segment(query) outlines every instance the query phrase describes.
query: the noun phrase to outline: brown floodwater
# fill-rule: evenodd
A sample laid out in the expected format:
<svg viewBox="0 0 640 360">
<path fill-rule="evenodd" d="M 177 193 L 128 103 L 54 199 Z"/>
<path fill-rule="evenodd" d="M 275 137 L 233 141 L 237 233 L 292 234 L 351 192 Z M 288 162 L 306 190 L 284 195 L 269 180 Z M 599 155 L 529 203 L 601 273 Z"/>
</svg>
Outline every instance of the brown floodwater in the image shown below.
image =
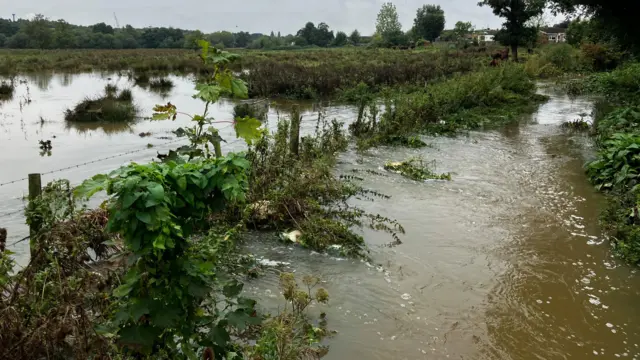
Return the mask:
<svg viewBox="0 0 640 360">
<path fill-rule="evenodd" d="M 593 103 L 585 98 L 572 99 L 548 89 L 540 90 L 552 98 L 534 114 L 500 130 L 474 132 L 455 138 L 423 138 L 434 146 L 426 149 L 379 148 L 362 155 L 349 151 L 342 156 L 337 171 L 375 170 L 383 176 L 365 175 L 364 185 L 391 196 L 388 200 L 357 203 L 366 210 L 399 220 L 407 231 L 401 246 L 389 247 L 390 237 L 366 229 L 363 233 L 373 256 L 371 263 L 316 253 L 276 242 L 274 235 L 251 234 L 245 246 L 260 258 L 288 262 L 244 287 L 273 312 L 280 306 L 276 272 L 283 270 L 319 276 L 331 295 L 330 305 L 311 308 L 311 316 L 325 310 L 330 328 L 338 332 L 328 343 L 331 349 L 326 359 L 590 359 L 640 358 L 639 279 L 635 269 L 615 260 L 597 222 L 604 201 L 586 180 L 582 166 L 594 152 L 588 137 L 563 131 L 558 125 L 591 112 Z M 156 153 L 179 145 L 170 131 L 183 123 L 141 121 L 127 128 L 67 127 L 62 118 L 62 111 L 87 95 L 98 94 L 107 82 L 125 85 L 127 79 L 118 79 L 112 74 L 85 74 L 70 76 L 59 75 L 27 78 L 32 103 L 19 107 L 27 87 L 21 84 L 13 100 L 0 104 L 0 134 L 1 156 L 0 184 L 25 177 L 29 172 L 46 172 L 132 151 L 137 152 L 46 175 L 43 181 L 67 177 L 75 184 L 94 174 L 110 170 L 129 161 L 150 161 Z M 452 172 L 453 181 L 414 182 L 381 170 L 386 160 L 398 161 L 415 155 L 434 162 L 439 172 Z M 26 181 L 0 186 L 0 226 L 9 226 L 10 243 L 27 235 L 21 214 L 1 215 L 21 210 Z M 177 85 L 166 97 L 133 87 L 135 100 L 147 117 L 153 104 L 169 100 L 187 113 L 201 110 L 201 105 L 190 97 L 194 85 L 187 79 L 172 78 Z M 354 110 L 347 107 L 328 107 L 327 116 L 345 121 L 353 118 Z M 39 156 L 38 140 L 53 139 L 52 156 Z M 222 135 L 229 140 L 226 151 L 244 148 L 228 128 Z M 313 129 L 316 109 L 307 107 L 305 132 Z M 225 103 L 216 108 L 215 118 L 223 119 L 231 112 L 231 104 Z M 271 106 L 268 126 L 274 125 L 279 109 L 286 111 L 287 104 Z M 22 242 L 11 247 L 24 262 L 29 247 Z M 152 137 L 140 138 L 137 133 L 151 131 Z"/>
</svg>

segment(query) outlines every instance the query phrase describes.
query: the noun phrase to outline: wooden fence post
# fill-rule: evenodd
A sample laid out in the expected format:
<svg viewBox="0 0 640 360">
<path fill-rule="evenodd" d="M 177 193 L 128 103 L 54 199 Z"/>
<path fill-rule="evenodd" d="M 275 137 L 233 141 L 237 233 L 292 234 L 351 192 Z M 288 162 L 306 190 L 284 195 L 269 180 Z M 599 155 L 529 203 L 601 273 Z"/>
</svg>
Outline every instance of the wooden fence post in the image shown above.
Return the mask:
<svg viewBox="0 0 640 360">
<path fill-rule="evenodd" d="M 300 129 L 301 122 L 302 118 L 300 111 L 297 105 L 295 105 L 292 110 L 291 116 L 290 139 L 290 152 L 297 157 L 299 153 Z"/>
<path fill-rule="evenodd" d="M 41 195 L 42 188 L 41 185 L 41 174 L 37 173 L 28 175 L 29 191 L 29 206 L 30 208 L 35 205 L 31 202 Z M 32 258 L 35 254 L 36 244 L 36 235 L 40 229 L 41 223 L 30 223 L 30 250 Z"/>
</svg>

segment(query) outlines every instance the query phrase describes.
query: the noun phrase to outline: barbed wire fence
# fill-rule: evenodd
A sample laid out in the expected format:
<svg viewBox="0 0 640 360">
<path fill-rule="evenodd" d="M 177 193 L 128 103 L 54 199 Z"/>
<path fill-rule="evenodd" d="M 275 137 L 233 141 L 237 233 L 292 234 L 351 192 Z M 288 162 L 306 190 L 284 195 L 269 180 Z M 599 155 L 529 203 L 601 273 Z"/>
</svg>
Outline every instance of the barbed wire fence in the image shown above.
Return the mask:
<svg viewBox="0 0 640 360">
<path fill-rule="evenodd" d="M 140 149 L 133 150 L 92 160 L 41 173 L 39 175 L 48 175 L 76 169 L 89 165 L 125 156 L 148 151 L 157 150 L 157 148 L 187 140 L 181 137 L 158 145 L 153 147 L 147 147 Z M 19 214 L 24 213 L 25 209 L 24 205 L 26 198 L 23 196 L 4 198 L 6 199 L 17 200 L 21 200 L 23 204 L 22 209 L 11 210 L 0 214 L 0 219 L 5 218 Z M 15 246 L 29 239 L 29 236 L 21 237 L 22 235 L 9 236 L 11 238 L 18 239 L 6 245 L 8 247 Z M 29 180 L 28 176 L 18 179 L 7 181 L 0 183 L 0 187 L 1 187 Z M 318 118 L 314 116 L 310 116 L 303 119 L 301 123 L 310 124 L 318 124 Z M 244 141 L 243 139 L 239 138 L 225 144 L 224 147 L 230 147 L 239 142 Z M 328 113 L 324 112 L 324 116 L 337 115 L 340 113 L 334 114 L 330 112 Z M 226 126 L 218 130 L 223 130 L 229 126 Z M 79 184 L 72 184 L 72 186 L 76 186 Z"/>
</svg>

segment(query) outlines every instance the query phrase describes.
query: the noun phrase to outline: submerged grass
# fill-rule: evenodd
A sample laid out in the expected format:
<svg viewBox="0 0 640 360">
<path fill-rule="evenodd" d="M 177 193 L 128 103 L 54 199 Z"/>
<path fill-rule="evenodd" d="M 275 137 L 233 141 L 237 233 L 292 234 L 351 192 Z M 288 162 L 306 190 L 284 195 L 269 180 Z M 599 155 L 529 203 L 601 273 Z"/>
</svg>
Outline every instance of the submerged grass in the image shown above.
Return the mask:
<svg viewBox="0 0 640 360">
<path fill-rule="evenodd" d="M 106 85 L 104 96 L 93 98 L 86 98 L 80 102 L 72 109 L 65 110 L 65 120 L 69 122 L 130 122 L 134 121 L 137 115 L 138 111 L 137 107 L 133 104 L 133 96 L 130 89 L 125 89 L 117 94 L 117 87 L 110 85 Z"/>
<path fill-rule="evenodd" d="M 15 88 L 13 83 L 8 81 L 1 81 L 0 84 L 0 97 L 11 97 L 13 94 Z"/>
<path fill-rule="evenodd" d="M 301 137 L 299 144 L 299 151 L 295 151 L 292 146 L 292 132 L 289 120 L 281 120 L 278 125 L 278 129 L 273 136 L 265 137 L 253 147 L 249 153 L 249 158 L 251 162 L 250 187 L 247 198 L 250 205 L 242 211 L 245 221 L 249 226 L 260 229 L 269 229 L 281 231 L 295 229 L 301 232 L 301 237 L 296 242 L 316 250 L 324 250 L 331 246 L 337 246 L 343 254 L 361 256 L 367 252 L 363 237 L 353 231 L 354 227 L 367 226 L 390 233 L 395 243 L 399 243 L 398 234 L 404 233 L 402 226 L 395 221 L 376 214 L 370 214 L 347 203 L 350 198 L 388 198 L 382 194 L 362 188 L 357 182 L 359 178 L 352 176 L 335 177 L 334 170 L 338 153 L 346 149 L 347 141 L 342 129 L 342 125 L 336 121 L 328 122 L 323 116 L 319 116 L 315 135 Z"/>
<path fill-rule="evenodd" d="M 152 79 L 148 81 L 148 85 L 150 89 L 154 90 L 167 91 L 171 90 L 174 86 L 174 82 L 169 79 L 165 78 L 161 78 L 157 79 Z"/>
<path fill-rule="evenodd" d="M 522 65 L 510 64 L 494 69 L 488 69 L 455 77 L 451 79 L 429 85 L 422 90 L 408 93 L 393 93 L 385 99 L 384 111 L 378 120 L 376 116 L 368 116 L 362 121 L 354 135 L 359 138 L 359 145 L 364 148 L 381 144 L 394 144 L 398 138 L 411 136 L 417 133 L 440 134 L 454 134 L 460 131 L 500 125 L 512 120 L 523 113 L 532 110 L 547 97 L 535 94 L 536 86 L 527 75 Z"/>
<path fill-rule="evenodd" d="M 607 206 L 601 217 L 602 226 L 609 234 L 616 253 L 628 262 L 636 264 L 640 263 L 640 105 L 640 101 L 637 96 L 640 92 L 640 63 L 626 65 L 607 74 L 599 74 L 586 80 L 589 85 L 588 91 L 602 95 L 620 107 L 597 112 L 594 124 L 594 132 L 598 150 L 596 158 L 586 165 L 587 175 L 596 188 L 607 194 Z"/>
<path fill-rule="evenodd" d="M 421 159 L 417 158 L 413 158 L 408 160 L 400 162 L 387 162 L 384 166 L 385 170 L 397 173 L 407 178 L 418 181 L 433 180 L 451 180 L 451 173 L 446 173 L 438 174 L 431 170 L 429 166 Z"/>
</svg>

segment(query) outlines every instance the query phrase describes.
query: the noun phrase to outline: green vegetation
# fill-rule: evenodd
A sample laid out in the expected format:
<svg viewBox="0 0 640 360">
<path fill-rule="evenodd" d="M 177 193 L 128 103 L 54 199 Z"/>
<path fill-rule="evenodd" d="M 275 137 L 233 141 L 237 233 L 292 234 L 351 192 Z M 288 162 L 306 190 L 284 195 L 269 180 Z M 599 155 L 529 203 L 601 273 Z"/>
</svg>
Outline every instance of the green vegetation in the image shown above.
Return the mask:
<svg viewBox="0 0 640 360">
<path fill-rule="evenodd" d="M 444 29 L 445 25 L 445 13 L 439 5 L 425 5 L 418 9 L 414 23 L 413 31 L 416 36 L 433 42 L 438 38 Z"/>
<path fill-rule="evenodd" d="M 386 100 L 385 110 L 378 118 L 369 113 L 354 135 L 360 139 L 361 146 L 366 147 L 382 144 L 393 144 L 400 136 L 411 136 L 418 132 L 434 134 L 454 134 L 459 131 L 476 129 L 486 126 L 493 126 L 513 120 L 519 115 L 533 109 L 544 97 L 535 94 L 535 85 L 528 77 L 522 66 L 514 64 L 496 69 L 490 69 L 458 76 L 447 80 L 429 85 L 423 89 L 408 93 L 400 92 L 391 94 Z"/>
<path fill-rule="evenodd" d="M 640 263 L 640 215 L 638 208 L 640 201 L 639 171 L 640 167 L 640 111 L 638 105 L 638 94 L 640 74 L 640 67 L 636 62 L 617 69 L 609 73 L 595 74 L 583 81 L 588 92 L 607 96 L 607 100 L 619 106 L 607 112 L 598 114 L 594 126 L 598 151 L 596 159 L 586 165 L 587 174 L 594 186 L 608 195 L 608 205 L 602 216 L 603 227 L 609 232 L 616 251 L 622 258 L 633 263 Z"/>
<path fill-rule="evenodd" d="M 518 46 L 529 46 L 535 43 L 538 35 L 538 28 L 529 25 L 529 21 L 535 17 L 542 14 L 546 4 L 546 0 L 484 0 L 479 3 L 480 6 L 489 6 L 495 15 L 505 18 L 505 22 L 502 29 L 495 35 L 496 40 L 502 44 L 511 47 L 511 51 L 514 61 L 518 61 Z"/>
<path fill-rule="evenodd" d="M 451 180 L 451 173 L 438 174 L 432 171 L 426 163 L 421 159 L 414 158 L 400 162 L 388 162 L 384 165 L 384 169 L 390 171 L 395 172 L 403 176 L 416 181 L 435 180 Z"/>
<path fill-rule="evenodd" d="M 299 138 L 300 114 L 293 112 L 291 126 L 283 120 L 273 138 L 258 128 L 262 123 L 246 114 L 233 120 L 237 135 L 251 145 L 249 154 L 220 154 L 220 138 L 207 109 L 222 97 L 247 97 L 247 85 L 228 68 L 239 56 L 203 44 L 200 58 L 210 75 L 198 79 L 195 96 L 204 102 L 203 114 L 190 115 L 179 112 L 173 104 L 155 106 L 155 121 L 189 115 L 195 127 L 177 130 L 189 138 L 191 145 L 170 153 L 160 162 L 145 164 L 131 163 L 106 175 L 96 175 L 72 191 L 68 182 L 51 183 L 29 206 L 27 221 L 37 232 L 31 239 L 32 260 L 25 269 L 14 274 L 12 254 L 3 247 L 0 256 L 0 321 L 2 357 L 43 358 L 195 359 L 199 358 L 296 359 L 303 355 L 323 355 L 328 350 L 318 344 L 329 333 L 321 321 L 320 327 L 312 326 L 304 312 L 312 303 L 326 303 L 329 298 L 325 289 L 315 289 L 320 279 L 303 277 L 304 291 L 290 274 L 281 275 L 281 287 L 287 304 L 279 314 L 271 318 L 258 314 L 255 301 L 241 296 L 243 285 L 238 275 L 248 271 L 246 259 L 234 251 L 239 232 L 247 224 L 276 229 L 295 226 L 303 233 L 299 243 L 320 250 L 336 244 L 345 255 L 364 256 L 366 251 L 363 238 L 353 231 L 357 225 L 390 232 L 396 241 L 403 228 L 395 221 L 367 213 L 346 203 L 351 196 L 368 199 L 385 196 L 356 186 L 356 177 L 336 178 L 332 173 L 338 152 L 346 146 L 341 124 L 319 119 L 316 134 Z M 75 210 L 76 200 L 89 198 L 103 190 L 108 198 L 97 211 Z M 105 97 L 117 102 L 117 88 L 109 86 Z M 257 341 L 255 346 L 248 345 L 249 338 Z"/>
<path fill-rule="evenodd" d="M 138 111 L 137 107 L 133 103 L 133 97 L 130 89 L 125 89 L 117 93 L 118 89 L 113 85 L 107 85 L 105 89 L 105 95 L 94 98 L 87 98 L 78 103 L 73 109 L 67 109 L 65 112 L 65 120 L 69 122 L 130 122 L 135 121 Z"/>
<path fill-rule="evenodd" d="M 157 79 L 152 79 L 148 81 L 148 85 L 149 89 L 153 90 L 166 92 L 170 90 L 174 87 L 174 83 L 169 79 L 164 78 L 161 78 Z"/>
<path fill-rule="evenodd" d="M 4 98 L 11 97 L 13 94 L 15 88 L 13 83 L 11 82 L 5 81 L 1 81 L 0 84 L 0 98 Z"/>
<path fill-rule="evenodd" d="M 423 86 L 428 83 L 459 73 L 465 73 L 487 66 L 489 53 L 486 49 L 481 52 L 440 50 L 432 51 L 399 51 L 387 49 L 336 49 L 329 51 L 273 52 L 258 54 L 251 54 L 242 61 L 243 68 L 249 71 L 243 78 L 248 82 L 251 96 L 281 96 L 300 99 L 329 97 L 337 94 L 340 89 L 347 90 L 362 83 L 375 90 L 401 85 Z"/>
</svg>

